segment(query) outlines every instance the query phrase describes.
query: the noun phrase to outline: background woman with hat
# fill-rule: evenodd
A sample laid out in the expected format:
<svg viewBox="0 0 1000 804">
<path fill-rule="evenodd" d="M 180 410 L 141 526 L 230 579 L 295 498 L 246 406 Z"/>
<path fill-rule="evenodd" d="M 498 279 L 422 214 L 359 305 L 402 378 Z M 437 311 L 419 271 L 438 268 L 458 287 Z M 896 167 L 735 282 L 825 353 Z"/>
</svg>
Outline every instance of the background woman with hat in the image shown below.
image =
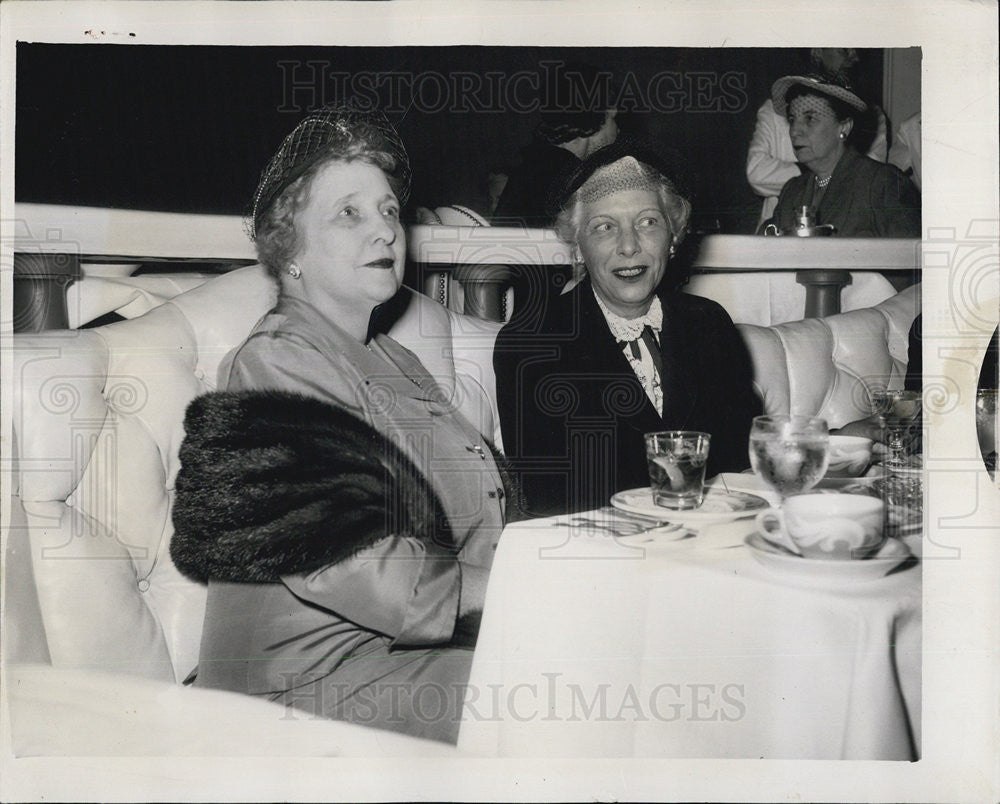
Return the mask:
<svg viewBox="0 0 1000 804">
<path fill-rule="evenodd" d="M 787 120 L 776 112 L 770 94 L 757 111 L 755 128 L 748 150 L 745 169 L 748 182 L 755 193 L 763 199 L 758 226 L 772 216 L 781 190 L 786 182 L 801 173 L 791 142 Z M 854 83 L 850 76 L 855 75 L 863 82 L 867 74 L 860 69 L 861 57 L 856 48 L 811 48 L 802 51 L 803 69 L 791 72 L 814 73 L 832 81 Z M 887 136 L 888 122 L 883 111 L 876 105 L 869 105 L 869 110 L 851 137 L 856 148 L 878 162 L 886 162 L 888 149 Z"/>
<path fill-rule="evenodd" d="M 750 359 L 735 326 L 721 306 L 709 300 L 675 291 L 669 265 L 685 234 L 692 206 L 675 184 L 675 171 L 653 150 L 622 138 L 588 157 L 562 180 L 555 198 L 558 208 L 557 227 L 586 276 L 567 293 L 545 300 L 543 307 L 520 312 L 500 333 L 493 353 L 504 452 L 518 472 L 531 515 L 587 510 L 607 505 L 612 493 L 649 484 L 643 433 L 668 429 L 700 430 L 712 434 L 707 472 L 738 471 L 749 465 L 747 446 L 752 417 L 762 411 L 752 388 Z"/>
<path fill-rule="evenodd" d="M 856 117 L 868 107 L 848 86 L 812 76 L 787 76 L 776 81 L 771 91 L 775 109 L 787 117 L 792 144 L 798 162 L 804 169 L 803 174 L 789 180 L 782 189 L 772 221 L 780 231 L 793 230 L 803 207 L 808 207 L 816 224 L 833 224 L 838 236 L 920 237 L 920 196 L 908 178 L 892 165 L 881 164 L 858 153 L 850 144 Z"/>
<path fill-rule="evenodd" d="M 219 386 L 229 390 L 200 397 L 187 411 L 170 556 L 181 571 L 209 585 L 197 685 L 257 695 L 322 716 L 454 742 L 489 570 L 511 494 L 485 440 L 446 398 L 416 356 L 374 327 L 373 311 L 396 296 L 403 276 L 406 243 L 399 213 L 409 190 L 409 163 L 402 143 L 383 115 L 340 106 L 309 115 L 285 139 L 261 176 L 250 224 L 260 259 L 278 284 L 278 302 L 222 366 Z"/>
</svg>

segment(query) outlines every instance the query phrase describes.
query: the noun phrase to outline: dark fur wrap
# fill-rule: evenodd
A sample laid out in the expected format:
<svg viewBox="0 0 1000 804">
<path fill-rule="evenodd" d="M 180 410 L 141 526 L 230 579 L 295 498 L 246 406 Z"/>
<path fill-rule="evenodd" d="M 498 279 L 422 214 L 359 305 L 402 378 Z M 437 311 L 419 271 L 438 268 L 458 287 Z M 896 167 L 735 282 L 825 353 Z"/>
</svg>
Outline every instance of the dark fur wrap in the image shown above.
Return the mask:
<svg viewBox="0 0 1000 804">
<path fill-rule="evenodd" d="M 170 548 L 171 558 L 182 573 L 199 581 L 276 582 L 282 574 L 310 571 L 343 560 L 391 534 L 405 534 L 456 551 L 451 527 L 431 484 L 401 450 L 366 423 L 342 409 L 314 398 L 280 391 L 213 392 L 194 399 L 186 411 L 173 515 L 175 531 Z M 508 513 L 519 519 L 519 496 L 501 459 L 499 464 L 508 500 Z"/>
</svg>

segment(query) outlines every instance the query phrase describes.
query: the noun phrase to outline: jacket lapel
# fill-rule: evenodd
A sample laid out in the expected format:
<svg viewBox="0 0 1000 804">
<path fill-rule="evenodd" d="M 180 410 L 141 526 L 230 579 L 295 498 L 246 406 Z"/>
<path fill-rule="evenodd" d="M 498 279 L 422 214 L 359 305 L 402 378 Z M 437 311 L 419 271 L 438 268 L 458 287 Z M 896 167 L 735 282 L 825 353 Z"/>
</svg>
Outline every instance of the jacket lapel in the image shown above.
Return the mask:
<svg viewBox="0 0 1000 804">
<path fill-rule="evenodd" d="M 691 350 L 698 347 L 691 342 L 691 335 L 678 315 L 676 305 L 672 303 L 672 294 L 662 293 L 660 297 L 664 312 L 663 329 L 661 335 L 661 351 L 663 359 L 664 375 L 661 380 L 664 391 L 664 408 L 663 423 L 671 429 L 685 429 L 697 402 L 696 390 L 700 385 L 692 375 Z"/>
<path fill-rule="evenodd" d="M 606 320 L 595 299 L 589 280 L 584 280 L 577 288 L 580 317 L 580 365 L 595 371 L 607 370 L 622 375 L 645 400 L 643 408 L 628 420 L 630 425 L 644 433 L 667 425 L 674 429 L 682 429 L 697 401 L 690 390 L 697 384 L 690 381 L 690 368 L 686 355 L 686 333 L 672 312 L 668 294 L 661 294 L 664 315 L 663 328 L 660 336 L 664 375 L 661 380 L 664 391 L 664 414 L 662 420 L 631 367 L 621 348 L 612 335 Z"/>
</svg>

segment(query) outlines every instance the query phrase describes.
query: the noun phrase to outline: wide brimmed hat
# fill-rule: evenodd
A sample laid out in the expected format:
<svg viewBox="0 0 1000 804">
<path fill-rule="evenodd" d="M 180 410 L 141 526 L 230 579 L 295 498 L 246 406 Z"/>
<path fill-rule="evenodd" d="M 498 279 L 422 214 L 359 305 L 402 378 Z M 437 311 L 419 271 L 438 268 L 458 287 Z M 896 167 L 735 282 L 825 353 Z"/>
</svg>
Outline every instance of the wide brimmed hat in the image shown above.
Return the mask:
<svg viewBox="0 0 1000 804">
<path fill-rule="evenodd" d="M 779 79 L 773 84 L 771 94 L 775 110 L 781 116 L 786 115 L 786 105 L 785 98 L 790 88 L 795 85 L 802 85 L 817 93 L 840 100 L 860 112 L 866 111 L 867 105 L 852 89 L 846 81 L 835 82 L 818 75 L 812 74 L 804 76 L 786 76 Z"/>
<path fill-rule="evenodd" d="M 648 166 L 666 178 L 676 193 L 691 201 L 690 184 L 677 154 L 654 146 L 650 143 L 621 135 L 615 142 L 598 150 L 564 173 L 554 182 L 547 200 L 547 208 L 551 216 L 556 216 L 566 205 L 575 192 L 582 186 L 598 171 L 628 157 Z"/>
</svg>

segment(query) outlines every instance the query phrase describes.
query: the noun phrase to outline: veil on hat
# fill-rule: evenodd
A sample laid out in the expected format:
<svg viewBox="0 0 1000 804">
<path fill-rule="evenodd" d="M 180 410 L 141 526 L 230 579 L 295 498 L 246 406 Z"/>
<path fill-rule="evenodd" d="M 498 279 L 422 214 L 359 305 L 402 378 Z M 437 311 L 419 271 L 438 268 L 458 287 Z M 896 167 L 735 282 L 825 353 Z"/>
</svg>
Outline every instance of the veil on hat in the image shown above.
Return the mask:
<svg viewBox="0 0 1000 804">
<path fill-rule="evenodd" d="M 401 205 L 405 204 L 409 195 L 411 176 L 411 167 L 405 147 L 396 130 L 385 115 L 377 110 L 364 108 L 353 100 L 325 107 L 306 116 L 285 138 L 261 174 L 247 225 L 248 232 L 253 240 L 261 217 L 283 190 L 319 161 L 329 156 L 348 155 L 354 150 L 364 148 L 381 150 L 391 155 L 395 165 L 389 172 L 397 187 L 397 196 Z"/>
</svg>

